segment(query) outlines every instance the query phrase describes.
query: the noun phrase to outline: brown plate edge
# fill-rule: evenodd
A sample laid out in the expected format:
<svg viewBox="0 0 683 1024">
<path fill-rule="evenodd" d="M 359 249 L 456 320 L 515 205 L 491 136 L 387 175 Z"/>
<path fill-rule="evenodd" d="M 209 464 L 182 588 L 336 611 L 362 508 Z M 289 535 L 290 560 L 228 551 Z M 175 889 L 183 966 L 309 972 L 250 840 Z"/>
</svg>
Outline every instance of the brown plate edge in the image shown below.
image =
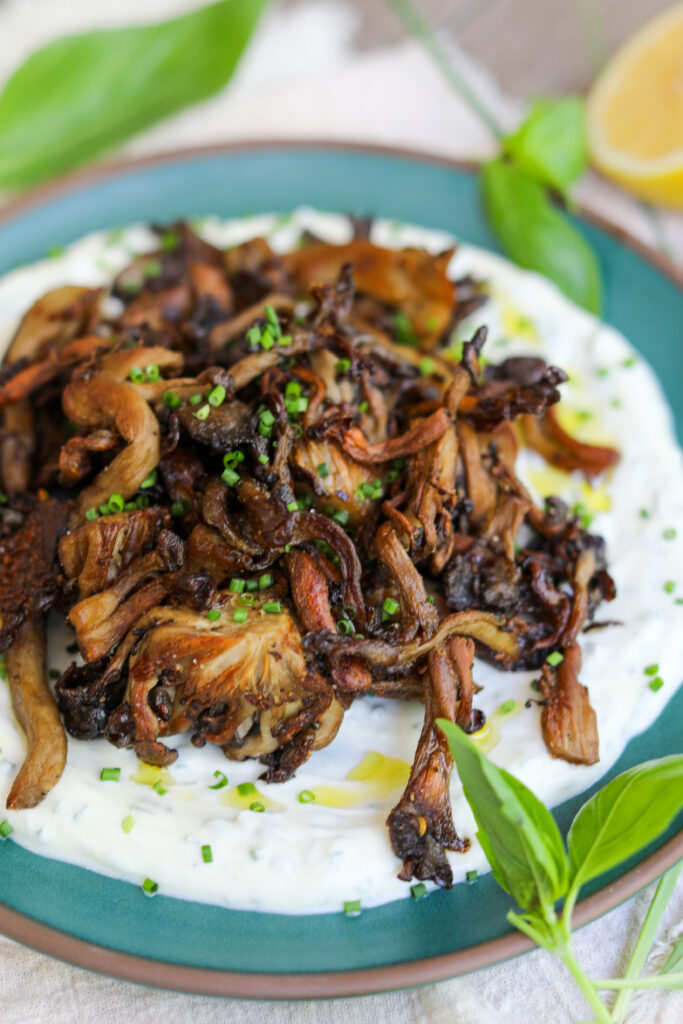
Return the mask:
<svg viewBox="0 0 683 1024">
<path fill-rule="evenodd" d="M 188 993 L 258 999 L 294 999 L 331 998 L 376 993 L 435 982 L 490 966 L 535 948 L 522 934 L 514 933 L 453 953 L 374 968 L 305 974 L 266 974 L 234 972 L 187 966 L 143 958 L 84 941 L 0 904 L 0 931 L 9 938 L 71 964 L 126 981 Z M 0 209 L 0 224 L 84 186 L 143 166 L 181 161 L 191 157 L 259 149 L 298 149 L 315 148 L 385 155 L 431 163 L 473 173 L 478 164 L 402 148 L 329 140 L 247 140 L 187 148 L 102 165 L 41 186 Z M 644 888 L 683 858 L 683 831 L 614 882 L 578 903 L 573 916 L 577 927 L 589 923 Z M 579 207 L 579 216 L 625 245 L 682 288 L 683 274 L 668 258 L 594 212 Z"/>
</svg>

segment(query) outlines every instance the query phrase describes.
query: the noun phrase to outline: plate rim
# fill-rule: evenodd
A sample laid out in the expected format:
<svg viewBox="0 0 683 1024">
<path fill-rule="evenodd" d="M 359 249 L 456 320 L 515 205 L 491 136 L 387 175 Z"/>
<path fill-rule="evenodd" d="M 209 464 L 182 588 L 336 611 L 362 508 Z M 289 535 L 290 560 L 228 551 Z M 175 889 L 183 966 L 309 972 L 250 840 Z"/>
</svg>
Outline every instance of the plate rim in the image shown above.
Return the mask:
<svg viewBox="0 0 683 1024">
<path fill-rule="evenodd" d="M 122 980 L 165 989 L 205 995 L 274 1000 L 331 998 L 378 993 L 441 981 L 490 966 L 533 949 L 535 945 L 521 933 L 513 933 L 454 952 L 376 967 L 309 973 L 250 973 L 189 966 L 137 956 L 79 938 L 0 903 L 0 933 L 19 943 L 73 965 Z M 23 215 L 86 187 L 149 166 L 170 164 L 189 159 L 252 151 L 313 149 L 384 156 L 432 164 L 472 174 L 480 167 L 476 161 L 459 160 L 406 147 L 386 146 L 329 139 L 294 139 L 244 140 L 181 148 L 134 158 L 106 162 L 37 187 L 4 205 L 0 212 L 0 228 Z M 683 858 L 683 829 L 637 865 L 577 904 L 574 916 L 577 927 L 587 924 L 631 897 Z M 577 215 L 635 253 L 682 289 L 683 273 L 670 259 L 596 213 L 578 205 Z"/>
</svg>

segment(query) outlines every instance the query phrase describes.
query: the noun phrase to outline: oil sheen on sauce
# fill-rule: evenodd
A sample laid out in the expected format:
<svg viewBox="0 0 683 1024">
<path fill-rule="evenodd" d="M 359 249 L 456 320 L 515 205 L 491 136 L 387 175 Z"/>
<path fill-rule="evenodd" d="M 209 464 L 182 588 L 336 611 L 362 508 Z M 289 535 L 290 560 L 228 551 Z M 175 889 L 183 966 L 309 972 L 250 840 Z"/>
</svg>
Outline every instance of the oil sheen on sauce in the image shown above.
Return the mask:
<svg viewBox="0 0 683 1024">
<path fill-rule="evenodd" d="M 385 821 L 407 779 L 423 717 L 422 706 L 366 697 L 352 706 L 333 745 L 319 752 L 284 785 L 259 782 L 260 764 L 228 762 L 211 746 L 196 750 L 185 737 L 177 737 L 178 759 L 168 771 L 141 765 L 131 751 L 118 750 L 104 741 L 69 741 L 67 766 L 60 782 L 37 809 L 6 814 L 14 830 L 11 839 L 34 851 L 138 884 L 146 877 L 154 878 L 164 894 L 236 908 L 295 914 L 340 910 L 344 901 L 360 899 L 365 907 L 409 897 L 409 887 L 396 878 L 400 865 L 390 846 Z M 547 281 L 485 251 L 462 244 L 453 258 L 452 276 L 469 273 L 490 283 L 491 300 L 458 329 L 453 348 L 482 322 L 491 328 L 485 352 L 494 362 L 513 354 L 534 354 L 566 369 L 571 377 L 563 387 L 563 424 L 585 441 L 615 443 L 623 457 L 615 470 L 589 487 L 581 477 L 550 470 L 533 452 L 520 454 L 519 473 L 538 499 L 557 492 L 593 518 L 592 529 L 604 536 L 619 597 L 598 615 L 622 624 L 583 635 L 582 681 L 588 686 L 600 727 L 600 763 L 589 768 L 551 759 L 543 745 L 531 682 L 535 673 L 503 673 L 477 661 L 474 679 L 484 687 L 475 702 L 487 715 L 487 724 L 474 739 L 495 762 L 509 769 L 551 807 L 590 786 L 614 763 L 631 737 L 653 723 L 680 682 L 679 638 L 683 625 L 683 472 L 668 408 L 652 371 L 621 335 L 574 306 Z M 155 247 L 149 230 L 136 225 L 128 230 L 87 236 L 59 256 L 16 271 L 0 281 L 0 345 L 6 346 L 23 311 L 43 292 L 64 283 L 104 285 L 136 254 Z M 277 250 L 292 247 L 304 227 L 333 242 L 349 238 L 348 222 L 339 216 L 302 209 L 292 216 L 265 215 L 237 221 L 203 220 L 198 230 L 210 241 L 225 246 L 263 233 Z M 15 771 L 25 755 L 25 742 L 11 712 L 8 688 L 0 682 L 0 798 L 3 807 Z M 468 853 L 450 855 L 456 881 L 463 881 L 467 871 L 488 871 L 469 809 L 456 777 L 451 788 L 457 832 L 473 840 Z M 436 253 L 453 245 L 450 235 L 393 222 L 377 222 L 372 240 L 388 246 L 421 245 Z M 49 666 L 63 669 L 69 662 L 67 628 L 55 621 L 50 634 Z M 664 685 L 653 693 L 645 669 L 655 663 Z M 102 768 L 121 768 L 118 782 L 100 781 Z M 211 846 L 212 861 L 204 862 L 203 846 Z"/>
</svg>

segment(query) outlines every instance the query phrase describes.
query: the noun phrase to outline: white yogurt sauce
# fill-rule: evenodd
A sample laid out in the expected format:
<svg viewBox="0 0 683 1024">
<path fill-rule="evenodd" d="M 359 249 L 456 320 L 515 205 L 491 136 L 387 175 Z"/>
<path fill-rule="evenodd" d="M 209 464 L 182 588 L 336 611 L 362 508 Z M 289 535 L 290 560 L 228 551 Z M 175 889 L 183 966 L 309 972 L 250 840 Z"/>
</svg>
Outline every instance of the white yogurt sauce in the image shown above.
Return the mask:
<svg viewBox="0 0 683 1024">
<path fill-rule="evenodd" d="M 423 716 L 420 705 L 366 698 L 353 704 L 333 745 L 315 754 L 293 779 L 279 786 L 258 783 L 259 762 L 229 763 L 215 747 L 193 748 L 185 735 L 175 741 L 180 757 L 164 777 L 165 795 L 152 789 L 158 770 L 144 782 L 133 780 L 140 767 L 134 754 L 101 741 L 69 740 L 67 764 L 61 781 L 37 809 L 7 813 L 15 841 L 34 851 L 138 884 L 149 876 L 164 894 L 236 908 L 293 914 L 340 910 L 344 902 L 359 899 L 367 907 L 410 896 L 408 886 L 396 878 L 400 865 L 390 846 L 385 819 L 401 793 L 401 783 L 346 781 L 346 776 L 370 750 L 411 764 Z M 484 688 L 475 701 L 490 719 L 491 759 L 513 772 L 550 807 L 593 784 L 614 763 L 631 737 L 652 724 L 679 684 L 683 597 L 683 472 L 669 410 L 652 370 L 619 333 L 571 304 L 551 283 L 488 252 L 462 244 L 452 261 L 452 276 L 468 273 L 491 283 L 493 298 L 458 331 L 461 338 L 482 322 L 491 328 L 485 352 L 495 362 L 511 354 L 536 354 L 569 371 L 571 380 L 562 388 L 570 429 L 586 441 L 614 443 L 623 456 L 616 469 L 590 489 L 580 476 L 552 473 L 534 453 L 521 453 L 518 472 L 539 498 L 552 492 L 584 504 L 594 518 L 592 529 L 606 537 L 610 570 L 617 583 L 618 599 L 600 608 L 598 618 L 618 620 L 624 624 L 582 636 L 582 682 L 588 686 L 599 724 L 601 762 L 589 768 L 550 758 L 541 739 L 538 707 L 524 708 L 535 673 L 504 673 L 477 661 L 474 677 Z M 0 346 L 6 347 L 21 314 L 45 291 L 64 283 L 106 285 L 134 254 L 154 248 L 154 235 L 137 225 L 123 231 L 90 235 L 55 257 L 15 271 L 0 281 Z M 292 247 L 304 226 L 332 242 L 349 238 L 347 219 L 304 209 L 290 217 L 260 216 L 238 221 L 202 220 L 201 234 L 221 247 L 264 233 L 277 250 Z M 8 687 L 0 684 L 0 799 L 3 807 L 15 772 L 25 755 L 25 742 L 11 711 Z M 450 855 L 456 882 L 471 870 L 488 871 L 467 803 L 456 778 L 451 789 L 457 832 L 473 841 L 468 853 Z M 373 241 L 390 246 L 419 245 L 436 252 L 452 246 L 454 240 L 445 233 L 380 221 L 373 226 Z M 64 647 L 73 637 L 57 624 L 50 635 L 50 666 L 61 669 L 71 660 Z M 326 785 L 337 800 L 346 793 L 351 806 L 340 808 L 298 801 L 302 791 L 324 794 Z M 656 664 L 664 686 L 654 693 L 646 668 Z M 259 793 L 238 798 L 234 786 L 253 781 Z M 100 781 L 101 768 L 121 768 L 119 782 Z M 264 814 L 247 809 L 256 798 L 267 805 Z M 227 774 L 228 784 L 216 789 L 216 771 Z M 497 709 L 511 699 L 515 710 L 503 716 Z M 205 861 L 201 849 L 209 846 L 213 861 Z"/>
</svg>

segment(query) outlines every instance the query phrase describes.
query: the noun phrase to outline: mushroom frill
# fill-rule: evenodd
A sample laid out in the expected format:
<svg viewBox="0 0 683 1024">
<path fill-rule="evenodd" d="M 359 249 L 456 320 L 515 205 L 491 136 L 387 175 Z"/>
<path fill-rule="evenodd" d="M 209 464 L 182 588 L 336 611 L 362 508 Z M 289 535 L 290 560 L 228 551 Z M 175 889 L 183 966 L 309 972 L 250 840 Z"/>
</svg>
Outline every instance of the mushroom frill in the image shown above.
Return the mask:
<svg viewBox="0 0 683 1024">
<path fill-rule="evenodd" d="M 34 806 L 57 781 L 65 760 L 65 730 L 81 740 L 102 736 L 158 766 L 176 759 L 172 737 L 188 730 L 195 745 L 212 744 L 230 759 L 259 758 L 267 781 L 286 781 L 307 758 L 333 740 L 351 703 L 368 695 L 422 701 L 426 715 L 407 789 L 387 820 L 391 841 L 404 866 L 400 876 L 453 884 L 446 851 L 467 848 L 454 826 L 449 801 L 450 754 L 435 720 L 448 717 L 472 733 L 483 725 L 473 673 L 474 653 L 504 670 L 539 669 L 543 736 L 551 755 L 582 764 L 598 760 L 597 721 L 581 682 L 578 638 L 601 602 L 615 596 L 602 542 L 557 498 L 538 508 L 514 472 L 518 449 L 526 444 L 554 465 L 594 477 L 617 462 L 616 451 L 581 444 L 561 429 L 554 412 L 566 374 L 536 358 L 514 358 L 496 365 L 481 358 L 487 331 L 480 327 L 455 358 L 449 339 L 460 320 L 485 301 L 485 288 L 469 279 L 449 280 L 450 253 L 384 249 L 371 243 L 359 221 L 355 237 L 348 245 L 329 245 L 307 236 L 296 250 L 279 256 L 260 238 L 221 252 L 181 223 L 159 230 L 159 250 L 135 259 L 107 290 L 64 287 L 45 295 L 27 312 L 5 358 L 0 380 L 0 467 L 6 501 L 0 508 L 0 648 L 8 652 L 13 701 L 29 738 L 29 754 L 10 794 L 9 807 Z M 65 614 L 81 654 L 51 690 L 44 678 L 46 612 Z"/>
</svg>

